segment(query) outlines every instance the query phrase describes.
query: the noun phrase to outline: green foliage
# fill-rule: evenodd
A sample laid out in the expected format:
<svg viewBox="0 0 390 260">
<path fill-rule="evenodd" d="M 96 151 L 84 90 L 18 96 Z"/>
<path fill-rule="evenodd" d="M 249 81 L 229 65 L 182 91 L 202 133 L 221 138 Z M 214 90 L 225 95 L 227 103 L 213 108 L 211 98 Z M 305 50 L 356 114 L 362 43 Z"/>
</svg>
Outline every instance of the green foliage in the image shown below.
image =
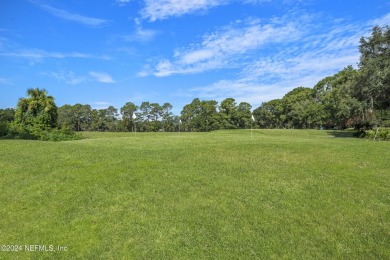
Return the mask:
<svg viewBox="0 0 390 260">
<path fill-rule="evenodd" d="M 81 135 L 77 134 L 72 130 L 68 128 L 57 129 L 55 128 L 49 128 L 43 129 L 39 126 L 28 126 L 14 123 L 9 125 L 8 133 L 3 137 L 6 139 L 27 139 L 31 140 L 52 141 L 63 141 L 78 140 L 83 139 Z"/>
<path fill-rule="evenodd" d="M 9 124 L 14 120 L 15 114 L 15 110 L 11 108 L 6 108 L 8 109 L 0 109 L 0 138 L 8 135 L 9 131 Z"/>
<path fill-rule="evenodd" d="M 49 128 L 53 128 L 57 126 L 57 107 L 52 96 L 47 96 L 47 91 L 43 89 L 36 88 L 27 90 L 28 98 L 21 98 L 18 103 L 15 115 L 15 123 L 24 126 L 30 126 L 36 128 L 44 129 Z"/>
<path fill-rule="evenodd" d="M 74 106 L 69 105 L 65 105 L 59 108 L 58 109 L 58 124 L 60 128 L 68 128 L 74 130 L 74 131 L 91 130 L 91 114 L 92 110 L 90 105 L 75 104 Z"/>
<path fill-rule="evenodd" d="M 39 138 L 37 139 L 44 141 L 64 141 L 79 140 L 84 138 L 79 134 L 76 134 L 76 133 L 68 129 L 54 129 L 47 131 L 43 131 L 39 133 Z"/>
<path fill-rule="evenodd" d="M 151 103 L 146 101 L 142 102 L 138 110 L 140 112 L 134 112 L 137 118 L 133 121 L 136 125 L 137 131 L 146 132 L 150 132 L 165 131 L 169 132 L 172 131 L 176 131 L 178 123 L 171 111 L 173 106 L 169 103 L 164 103 L 162 106 L 158 103 Z"/>
<path fill-rule="evenodd" d="M 197 98 L 192 101 L 192 103 L 185 106 L 181 112 L 181 118 L 183 125 L 184 131 L 197 132 L 195 131 L 206 132 L 221 129 L 221 122 L 226 119 L 221 114 L 217 112 L 217 108 L 218 102 L 214 100 L 202 101 Z"/>
<path fill-rule="evenodd" d="M 381 141 L 390 140 L 390 128 L 375 128 L 377 129 L 372 129 L 366 130 L 368 129 L 361 130 L 360 135 L 360 137 L 374 140 Z"/>
<path fill-rule="evenodd" d="M 8 135 L 8 124 L 5 122 L 0 122 L 0 138 L 4 136 Z"/>
<path fill-rule="evenodd" d="M 47 95 L 47 91 L 36 88 L 37 89 L 28 89 L 27 93 L 30 97 L 26 98 L 21 98 L 18 103 L 14 118 L 14 121 L 12 110 L 9 110 L 0 111 L 0 137 L 11 139 L 27 139 L 47 141 L 54 141 L 77 140 L 82 138 L 70 130 L 70 124 L 67 124 L 65 120 L 62 124 L 63 129 L 59 130 L 56 128 L 57 124 L 57 108 L 53 97 Z M 4 122 L 7 120 L 13 122 Z M 72 115 L 74 113 L 68 113 Z"/>
<path fill-rule="evenodd" d="M 0 122 L 10 122 L 14 121 L 15 117 L 15 109 L 11 108 L 8 108 L 4 109 L 0 109 Z"/>
<path fill-rule="evenodd" d="M 370 37 L 361 37 L 359 49 L 361 54 L 359 66 L 359 70 L 354 89 L 355 94 L 360 100 L 365 101 L 367 111 L 371 112 L 375 109 L 390 109 L 390 31 L 390 26 L 381 27 L 375 26 Z"/>
<path fill-rule="evenodd" d="M 237 115 L 236 116 L 237 110 L 237 106 L 234 98 L 226 98 L 226 99 L 222 101 L 219 107 L 220 121 L 220 125 L 222 129 L 236 129 L 238 128 Z"/>
<path fill-rule="evenodd" d="M 127 102 L 124 106 L 120 108 L 120 112 L 122 116 L 122 124 L 121 129 L 124 131 L 134 131 L 134 128 L 135 124 L 133 117 L 135 114 L 138 108 L 135 104 L 131 102 Z"/>
</svg>

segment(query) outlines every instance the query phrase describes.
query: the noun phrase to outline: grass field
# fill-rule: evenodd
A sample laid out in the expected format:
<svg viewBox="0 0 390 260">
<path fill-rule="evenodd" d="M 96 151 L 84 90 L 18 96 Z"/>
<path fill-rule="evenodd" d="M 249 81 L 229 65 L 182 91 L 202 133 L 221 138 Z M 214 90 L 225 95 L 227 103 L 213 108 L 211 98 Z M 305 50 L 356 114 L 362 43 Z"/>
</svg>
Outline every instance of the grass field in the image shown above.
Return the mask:
<svg viewBox="0 0 390 260">
<path fill-rule="evenodd" d="M 310 258 L 315 259 L 343 258 L 354 259 L 390 259 L 390 142 L 376 142 L 349 137 L 349 133 L 308 130 L 254 130 L 252 139 L 249 130 L 208 132 L 204 133 L 83 133 L 88 139 L 64 142 L 49 142 L 18 140 L 0 140 L 0 245 L 22 245 L 20 252 L 0 252 L 0 259 L 53 259 L 153 259 L 157 258 L 194 259 Z M 46 249 L 55 248 L 53 252 L 27 251 L 25 245 L 46 245 Z M 66 251 L 59 251 L 57 246 L 66 246 Z"/>
</svg>

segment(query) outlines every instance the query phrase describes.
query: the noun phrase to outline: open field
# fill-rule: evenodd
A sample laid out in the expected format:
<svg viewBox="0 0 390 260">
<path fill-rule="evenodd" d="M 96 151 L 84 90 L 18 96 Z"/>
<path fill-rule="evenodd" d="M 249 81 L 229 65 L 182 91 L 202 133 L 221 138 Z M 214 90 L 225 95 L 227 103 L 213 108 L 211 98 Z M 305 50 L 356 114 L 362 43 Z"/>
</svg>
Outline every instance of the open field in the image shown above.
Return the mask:
<svg viewBox="0 0 390 260">
<path fill-rule="evenodd" d="M 390 259 L 390 142 L 376 142 L 348 137 L 348 133 L 310 130 L 254 130 L 252 140 L 250 130 L 236 130 L 204 133 L 84 133 L 89 139 L 65 142 L 49 142 L 18 140 L 0 140 L 0 245 L 23 245 L 22 252 L 0 252 L 0 258 L 11 259 L 26 258 L 87 259 L 108 258 L 139 259 L 168 258 L 189 259 L 311 258 Z M 25 245 L 54 245 L 55 252 L 26 252 Z M 66 247 L 66 251 L 60 252 L 56 249 L 58 245 Z"/>
</svg>

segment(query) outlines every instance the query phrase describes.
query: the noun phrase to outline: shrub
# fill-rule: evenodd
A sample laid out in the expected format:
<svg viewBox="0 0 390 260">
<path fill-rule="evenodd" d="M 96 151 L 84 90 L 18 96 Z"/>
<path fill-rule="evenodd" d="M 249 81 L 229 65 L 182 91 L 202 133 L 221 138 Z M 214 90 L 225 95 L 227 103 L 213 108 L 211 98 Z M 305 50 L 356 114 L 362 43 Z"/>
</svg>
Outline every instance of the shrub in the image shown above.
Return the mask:
<svg viewBox="0 0 390 260">
<path fill-rule="evenodd" d="M 380 128 L 377 130 L 378 129 L 361 130 L 361 132 L 360 137 L 370 139 L 374 139 L 374 136 L 375 138 L 375 140 L 390 140 L 390 128 Z M 375 134 L 377 136 L 375 137 Z"/>
<path fill-rule="evenodd" d="M 7 135 L 8 133 L 8 127 L 6 122 L 0 122 L 0 137 L 3 137 Z"/>
<path fill-rule="evenodd" d="M 27 139 L 31 140 L 52 141 L 61 141 L 78 140 L 82 139 L 82 136 L 68 129 L 44 128 L 39 127 L 41 126 L 28 126 L 17 124 L 12 124 L 5 138 L 10 139 Z"/>
<path fill-rule="evenodd" d="M 78 140 L 82 139 L 82 136 L 66 129 L 51 129 L 53 130 L 46 131 L 42 131 L 40 136 L 39 140 L 48 141 L 63 141 Z"/>
</svg>

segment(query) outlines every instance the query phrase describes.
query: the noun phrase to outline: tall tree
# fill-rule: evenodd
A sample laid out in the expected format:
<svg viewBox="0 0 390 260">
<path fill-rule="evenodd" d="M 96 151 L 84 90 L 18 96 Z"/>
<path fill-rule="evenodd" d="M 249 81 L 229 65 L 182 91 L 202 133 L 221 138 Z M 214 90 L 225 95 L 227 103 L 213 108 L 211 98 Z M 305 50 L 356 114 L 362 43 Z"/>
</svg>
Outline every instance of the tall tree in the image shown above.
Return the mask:
<svg viewBox="0 0 390 260">
<path fill-rule="evenodd" d="M 237 122 L 237 126 L 242 129 L 249 128 L 251 127 L 251 119 L 252 121 L 251 114 L 251 110 L 252 106 L 249 103 L 245 102 L 240 102 L 240 103 L 238 106 L 236 113 Z"/>
<path fill-rule="evenodd" d="M 390 108 L 390 26 L 381 27 L 375 26 L 370 37 L 361 37 L 359 49 L 361 54 L 359 65 L 360 70 L 358 75 L 355 89 L 357 96 L 364 100 L 366 100 L 371 109 L 377 108 L 378 109 L 386 109 Z"/>
<path fill-rule="evenodd" d="M 220 123 L 219 116 L 217 110 L 218 102 L 214 100 L 209 100 L 207 101 L 201 101 L 200 106 L 199 114 L 197 122 L 198 123 L 198 127 L 197 127 L 199 131 L 206 131 L 206 132 L 220 129 Z"/>
<path fill-rule="evenodd" d="M 173 107 L 170 103 L 164 103 L 161 108 L 162 112 L 161 116 L 162 120 L 162 126 L 165 132 L 166 131 L 170 131 L 168 132 L 175 131 L 175 119 L 172 112 L 171 111 Z"/>
<path fill-rule="evenodd" d="M 217 109 L 218 102 L 214 100 L 204 101 L 200 101 L 199 98 L 195 98 L 191 103 L 186 105 L 181 112 L 181 119 L 183 123 L 182 127 L 186 131 L 209 131 L 216 130 L 220 128 L 219 123 L 219 117 Z"/>
<path fill-rule="evenodd" d="M 11 108 L 8 108 L 4 109 L 0 109 L 0 122 L 12 122 L 14 120 L 15 116 L 15 109 Z"/>
<path fill-rule="evenodd" d="M 348 66 L 334 75 L 323 79 L 316 84 L 313 89 L 313 94 L 320 107 L 318 112 L 319 120 L 324 127 L 329 128 L 336 127 L 342 129 L 353 126 L 356 122 L 351 119 L 355 118 L 360 113 L 361 107 L 359 101 L 352 96 L 351 91 L 357 72 L 352 66 Z"/>
<path fill-rule="evenodd" d="M 53 128 L 57 126 L 57 107 L 52 96 L 48 96 L 46 89 L 32 88 L 27 91 L 28 98 L 20 98 L 17 107 L 15 115 L 15 122 L 17 125 L 29 127 L 34 127 L 42 129 Z"/>
<path fill-rule="evenodd" d="M 157 103 L 150 103 L 150 116 L 152 121 L 148 123 L 150 124 L 149 132 L 150 131 L 157 131 L 161 129 L 161 123 L 160 119 L 162 115 L 162 107 Z"/>
<path fill-rule="evenodd" d="M 226 99 L 222 101 L 219 107 L 220 119 L 220 123 L 222 128 L 225 129 L 236 129 L 238 126 L 238 119 L 236 114 L 237 108 L 236 103 L 234 98 L 226 98 Z"/>
<path fill-rule="evenodd" d="M 198 123 L 197 123 L 200 110 L 200 100 L 199 98 L 195 98 L 191 103 L 184 106 L 181 112 L 181 118 L 183 130 L 192 132 L 193 131 L 198 131 L 197 128 Z"/>
<path fill-rule="evenodd" d="M 359 49 L 361 54 L 359 65 L 359 72 L 356 78 L 356 82 L 354 88 L 354 95 L 360 100 L 364 102 L 364 114 L 367 124 L 372 124 L 381 123 L 382 119 L 376 120 L 374 112 L 377 110 L 381 111 L 376 115 L 386 114 L 386 110 L 390 109 L 390 27 L 388 26 L 383 27 L 375 26 L 370 37 L 361 37 Z"/>
<path fill-rule="evenodd" d="M 284 124 L 286 116 L 283 113 L 284 107 L 283 109 L 283 104 L 281 99 L 276 99 L 267 102 L 263 102 L 260 107 L 256 108 L 253 112 L 257 125 L 258 125 L 262 128 L 280 128 L 284 127 Z"/>
<path fill-rule="evenodd" d="M 8 125 L 14 120 L 15 116 L 15 110 L 12 108 L 8 108 L 4 109 L 0 109 L 0 137 L 5 136 L 8 134 Z"/>
<path fill-rule="evenodd" d="M 134 121 L 133 116 L 136 112 L 138 108 L 135 104 L 131 102 L 127 102 L 124 106 L 120 108 L 120 112 L 122 116 L 122 120 L 124 128 L 125 131 L 129 131 L 134 130 Z"/>
</svg>

